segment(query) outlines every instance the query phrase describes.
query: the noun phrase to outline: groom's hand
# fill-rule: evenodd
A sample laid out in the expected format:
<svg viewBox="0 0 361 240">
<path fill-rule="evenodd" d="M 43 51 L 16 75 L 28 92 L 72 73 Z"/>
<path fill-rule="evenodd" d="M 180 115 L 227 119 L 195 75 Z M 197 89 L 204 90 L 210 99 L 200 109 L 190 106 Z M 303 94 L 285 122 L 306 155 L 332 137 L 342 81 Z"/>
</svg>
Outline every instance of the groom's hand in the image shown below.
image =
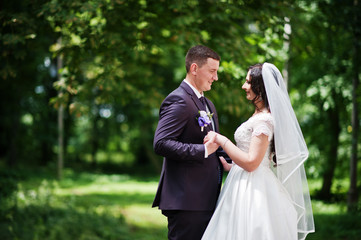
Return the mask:
<svg viewBox="0 0 361 240">
<path fill-rule="evenodd" d="M 205 139 L 204 137 L 204 142 L 206 149 L 207 147 L 208 155 L 209 155 L 213 153 L 218 149 L 219 145 L 215 142 L 216 136 L 217 136 L 215 132 L 211 131 L 206 135 Z"/>
<path fill-rule="evenodd" d="M 208 154 L 209 155 L 213 153 L 218 149 L 219 145 L 211 141 L 209 141 L 205 143 L 205 147 L 207 148 Z"/>
</svg>

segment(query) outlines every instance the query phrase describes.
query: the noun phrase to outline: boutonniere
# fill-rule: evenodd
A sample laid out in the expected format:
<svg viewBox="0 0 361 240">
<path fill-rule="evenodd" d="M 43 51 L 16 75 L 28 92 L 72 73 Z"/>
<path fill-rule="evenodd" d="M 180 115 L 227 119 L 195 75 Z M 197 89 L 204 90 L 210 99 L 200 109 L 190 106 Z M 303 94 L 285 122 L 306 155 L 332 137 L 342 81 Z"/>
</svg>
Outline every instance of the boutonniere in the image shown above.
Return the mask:
<svg viewBox="0 0 361 240">
<path fill-rule="evenodd" d="M 203 132 L 204 127 L 207 127 L 210 123 L 211 125 L 211 121 L 213 114 L 213 113 L 208 112 L 207 114 L 206 112 L 202 110 L 200 111 L 199 112 L 199 116 L 196 118 L 200 127 L 201 127 L 201 131 Z"/>
</svg>

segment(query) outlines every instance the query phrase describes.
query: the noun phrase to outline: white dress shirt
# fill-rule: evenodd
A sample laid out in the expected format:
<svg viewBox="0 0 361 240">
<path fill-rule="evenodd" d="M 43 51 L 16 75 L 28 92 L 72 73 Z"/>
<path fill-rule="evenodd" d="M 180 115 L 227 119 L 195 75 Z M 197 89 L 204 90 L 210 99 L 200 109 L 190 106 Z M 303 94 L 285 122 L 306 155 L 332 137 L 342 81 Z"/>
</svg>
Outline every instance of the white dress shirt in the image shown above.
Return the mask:
<svg viewBox="0 0 361 240">
<path fill-rule="evenodd" d="M 194 92 L 198 98 L 199 99 L 200 97 L 204 97 L 203 92 L 202 94 L 193 86 L 186 80 L 188 79 L 184 79 L 184 82 L 188 84 Z M 205 158 L 208 158 L 208 151 L 205 145 L 204 144 L 205 150 Z M 211 121 L 212 119 L 212 125 L 214 130 L 214 123 L 212 118 Z M 208 106 L 206 106 L 206 109 L 208 113 L 209 111 Z"/>
</svg>

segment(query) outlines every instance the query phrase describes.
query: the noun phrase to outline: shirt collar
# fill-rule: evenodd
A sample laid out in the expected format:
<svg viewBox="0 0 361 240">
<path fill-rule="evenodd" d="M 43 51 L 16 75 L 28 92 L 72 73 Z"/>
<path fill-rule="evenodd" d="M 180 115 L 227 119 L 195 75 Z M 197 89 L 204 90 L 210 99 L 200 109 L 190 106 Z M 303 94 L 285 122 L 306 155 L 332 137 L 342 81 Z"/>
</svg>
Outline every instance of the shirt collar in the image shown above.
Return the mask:
<svg viewBox="0 0 361 240">
<path fill-rule="evenodd" d="M 204 98 L 204 95 L 200 93 L 197 89 L 188 82 L 187 79 L 182 80 L 189 85 L 196 95 L 198 99 L 199 98 L 203 96 Z"/>
</svg>

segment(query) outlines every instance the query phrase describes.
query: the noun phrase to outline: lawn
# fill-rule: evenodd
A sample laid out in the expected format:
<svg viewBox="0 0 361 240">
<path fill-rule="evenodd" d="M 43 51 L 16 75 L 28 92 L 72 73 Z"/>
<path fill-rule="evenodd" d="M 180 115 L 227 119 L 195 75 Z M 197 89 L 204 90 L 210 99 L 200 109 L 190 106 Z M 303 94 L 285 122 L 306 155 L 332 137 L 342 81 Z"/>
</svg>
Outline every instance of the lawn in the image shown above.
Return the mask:
<svg viewBox="0 0 361 240">
<path fill-rule="evenodd" d="M 1 208 L 0 239 L 129 239 L 150 240 L 167 239 L 166 219 L 161 214 L 159 210 L 151 207 L 158 181 L 158 176 L 152 177 L 123 175 L 117 174 L 110 175 L 84 172 L 79 174 L 68 169 L 65 173 L 64 180 L 58 181 L 50 177 L 40 174 L 25 179 L 19 183 L 16 195 Z M 316 233 L 310 234 L 306 240 L 318 239 L 323 240 L 350 240 L 361 239 L 361 218 L 360 214 L 352 215 L 346 214 L 346 206 L 341 203 L 324 203 L 320 201 L 313 200 L 313 206 L 316 228 Z M 311 182 L 310 187 L 315 187 L 319 182 Z"/>
</svg>

